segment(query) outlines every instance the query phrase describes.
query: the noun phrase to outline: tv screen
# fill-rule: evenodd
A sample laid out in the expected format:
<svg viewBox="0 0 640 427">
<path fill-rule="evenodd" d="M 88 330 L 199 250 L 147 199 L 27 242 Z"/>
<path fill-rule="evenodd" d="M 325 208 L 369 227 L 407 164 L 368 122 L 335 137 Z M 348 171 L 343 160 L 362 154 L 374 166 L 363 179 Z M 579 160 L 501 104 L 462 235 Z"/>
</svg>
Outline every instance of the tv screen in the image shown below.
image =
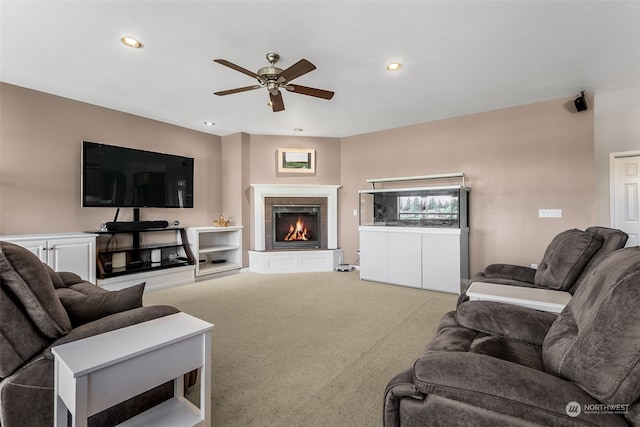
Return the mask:
<svg viewBox="0 0 640 427">
<path fill-rule="evenodd" d="M 82 154 L 82 207 L 126 207 L 139 208 L 144 207 L 167 208 L 193 208 L 193 190 L 194 162 L 193 158 L 83 141 Z"/>
</svg>

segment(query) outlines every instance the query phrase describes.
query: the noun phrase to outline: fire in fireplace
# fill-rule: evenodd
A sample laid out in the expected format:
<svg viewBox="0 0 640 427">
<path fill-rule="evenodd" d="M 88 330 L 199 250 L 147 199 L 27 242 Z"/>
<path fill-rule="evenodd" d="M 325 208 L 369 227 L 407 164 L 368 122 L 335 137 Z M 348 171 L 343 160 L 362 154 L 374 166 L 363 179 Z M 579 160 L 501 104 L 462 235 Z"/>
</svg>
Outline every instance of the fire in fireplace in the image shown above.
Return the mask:
<svg viewBox="0 0 640 427">
<path fill-rule="evenodd" d="M 282 206 L 274 205 L 272 210 L 273 218 L 273 245 L 274 249 L 290 248 L 316 248 L 320 247 L 320 206 L 291 206 L 293 205 Z"/>
<path fill-rule="evenodd" d="M 285 241 L 307 241 L 310 239 L 311 235 L 308 230 L 305 224 L 303 219 L 299 217 L 295 224 L 290 224 L 289 230 L 284 238 Z"/>
</svg>

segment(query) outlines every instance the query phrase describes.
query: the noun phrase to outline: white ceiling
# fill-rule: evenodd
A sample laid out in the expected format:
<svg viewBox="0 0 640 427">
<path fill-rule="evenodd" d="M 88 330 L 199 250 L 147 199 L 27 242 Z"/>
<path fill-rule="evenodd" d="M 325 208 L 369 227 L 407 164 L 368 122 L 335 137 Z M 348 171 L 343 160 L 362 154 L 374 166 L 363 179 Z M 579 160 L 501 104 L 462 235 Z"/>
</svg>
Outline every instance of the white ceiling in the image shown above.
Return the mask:
<svg viewBox="0 0 640 427">
<path fill-rule="evenodd" d="M 305 129 L 300 135 L 342 137 L 545 100 L 578 95 L 581 90 L 594 93 L 640 86 L 640 1 L 224 1 L 0 1 L 1 27 L 1 81 L 218 135 L 236 133 L 292 135 L 294 127 Z M 272 113 L 266 88 L 220 97 L 212 92 L 256 84 L 254 79 L 212 61 L 220 57 L 253 71 L 267 65 L 266 52 L 280 53 L 279 67 L 286 68 L 304 57 L 318 67 L 293 83 L 335 91 L 332 101 L 282 91 L 286 110 Z M 119 43 L 123 34 L 140 38 L 145 48 L 136 51 Z M 390 73 L 384 69 L 391 60 L 406 64 L 400 72 Z M 215 127 L 205 127 L 203 121 L 215 121 Z"/>
</svg>

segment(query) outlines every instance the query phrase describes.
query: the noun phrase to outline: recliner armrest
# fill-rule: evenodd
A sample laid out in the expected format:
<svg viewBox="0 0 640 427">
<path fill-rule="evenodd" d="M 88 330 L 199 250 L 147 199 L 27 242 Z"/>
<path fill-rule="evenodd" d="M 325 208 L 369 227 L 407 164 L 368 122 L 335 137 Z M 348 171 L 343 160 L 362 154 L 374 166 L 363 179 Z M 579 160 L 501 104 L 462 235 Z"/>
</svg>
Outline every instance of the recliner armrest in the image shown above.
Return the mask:
<svg viewBox="0 0 640 427">
<path fill-rule="evenodd" d="M 42 264 L 50 277 L 55 289 L 62 288 L 67 288 L 71 286 L 84 281 L 80 276 L 75 273 L 71 272 L 58 272 L 54 271 L 51 267 L 46 264 Z"/>
<path fill-rule="evenodd" d="M 413 377 L 413 368 L 409 368 L 394 377 L 388 384 L 385 391 L 384 407 L 383 412 L 383 425 L 386 427 L 400 427 L 399 421 L 400 419 L 399 413 L 400 409 L 400 400 L 407 397 L 417 399 L 423 399 L 424 395 L 415 388 Z"/>
<path fill-rule="evenodd" d="M 582 411 L 575 419 L 567 414 L 567 405 L 571 402 L 577 402 L 582 405 L 601 403 L 581 389 L 578 385 L 547 373 L 511 362 L 474 353 L 444 351 L 425 354 L 414 363 L 414 383 L 417 390 L 427 395 L 433 394 L 491 411 L 514 415 L 523 420 L 542 425 L 569 425 L 573 419 L 576 424 L 582 422 L 588 425 L 615 426 L 627 426 L 623 416 Z"/>
<path fill-rule="evenodd" d="M 78 275 L 72 272 L 57 272 L 58 275 L 62 280 L 66 287 L 70 287 L 71 286 L 85 281 Z"/>
<path fill-rule="evenodd" d="M 550 327 L 557 317 L 556 314 L 540 311 L 520 306 L 491 301 L 467 301 L 458 306 L 456 313 L 456 321 L 460 326 L 480 332 L 498 336 L 536 346 L 541 346 Z"/>
<path fill-rule="evenodd" d="M 535 276 L 536 270 L 528 267 L 506 264 L 490 264 L 484 270 L 484 275 L 489 278 L 500 278 L 513 280 L 533 284 Z"/>
<path fill-rule="evenodd" d="M 82 281 L 68 287 L 56 289 L 56 294 L 62 303 L 69 317 L 74 328 L 83 324 L 94 321 L 112 314 L 134 309 L 143 306 L 143 295 L 145 283 L 140 284 L 128 287 L 115 291 L 109 291 L 85 281 Z"/>
</svg>

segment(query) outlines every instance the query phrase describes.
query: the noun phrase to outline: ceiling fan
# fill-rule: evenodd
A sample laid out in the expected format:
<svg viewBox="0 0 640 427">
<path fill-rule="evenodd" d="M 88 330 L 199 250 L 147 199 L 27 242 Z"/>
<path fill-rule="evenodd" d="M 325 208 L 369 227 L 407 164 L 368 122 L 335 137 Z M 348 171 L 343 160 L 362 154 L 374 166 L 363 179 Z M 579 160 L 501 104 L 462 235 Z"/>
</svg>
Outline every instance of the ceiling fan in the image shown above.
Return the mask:
<svg viewBox="0 0 640 427">
<path fill-rule="evenodd" d="M 249 76 L 257 79 L 260 84 L 216 92 L 213 94 L 221 96 L 267 87 L 269 94 L 273 112 L 281 111 L 285 109 L 280 87 L 290 92 L 316 97 L 329 100 L 334 96 L 334 92 L 290 83 L 293 80 L 316 69 L 314 65 L 305 59 L 302 59 L 288 68 L 283 70 L 275 66 L 280 57 L 277 53 L 267 53 L 266 57 L 271 65 L 261 68 L 256 73 L 223 59 L 214 59 L 215 62 L 233 69 Z"/>
</svg>

